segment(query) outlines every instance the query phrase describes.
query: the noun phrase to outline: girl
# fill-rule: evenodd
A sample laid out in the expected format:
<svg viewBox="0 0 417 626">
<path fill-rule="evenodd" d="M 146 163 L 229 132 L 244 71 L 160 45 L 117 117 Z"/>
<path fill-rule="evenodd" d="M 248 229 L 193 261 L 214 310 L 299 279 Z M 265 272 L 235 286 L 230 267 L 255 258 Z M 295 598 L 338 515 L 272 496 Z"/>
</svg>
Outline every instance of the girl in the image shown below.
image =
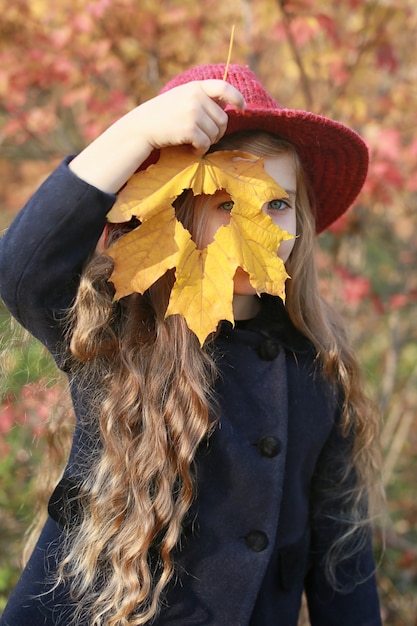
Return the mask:
<svg viewBox="0 0 417 626">
<path fill-rule="evenodd" d="M 367 172 L 368 154 L 363 140 L 346 126 L 311 113 L 280 108 L 247 67 L 231 66 L 223 82 L 224 65 L 211 65 L 194 68 L 173 79 L 159 96 L 128 113 L 76 157 L 66 159 L 33 196 L 1 241 L 1 295 L 14 316 L 50 350 L 59 366 L 68 376 L 77 419 L 70 456 L 63 476 L 49 502 L 49 518 L 0 622 L 1 626 L 136 625 L 296 626 L 304 590 L 312 626 L 378 626 L 380 619 L 371 542 L 369 496 L 377 483 L 376 419 L 363 392 L 358 368 L 339 318 L 319 297 L 312 239 L 348 209 L 360 190 Z M 145 292 L 114 300 L 111 257 L 95 250 L 118 191 L 136 170 L 157 159 L 160 148 L 186 144 L 199 155 L 209 151 L 239 149 L 265 158 L 265 171 L 288 192 L 288 198 L 273 199 L 263 207 L 275 223 L 295 236 L 277 250 L 290 276 L 285 307 L 279 297 L 256 294 L 246 273 L 239 267 L 234 276 L 234 325 L 224 321 L 202 347 L 181 315 L 164 317 L 174 278 L 170 270 Z M 218 227 L 230 220 L 231 198 L 225 191 L 195 199 L 186 191 L 175 202 L 177 215 L 201 248 L 211 242 Z M 106 246 L 138 224 L 134 221 L 106 228 Z"/>
</svg>

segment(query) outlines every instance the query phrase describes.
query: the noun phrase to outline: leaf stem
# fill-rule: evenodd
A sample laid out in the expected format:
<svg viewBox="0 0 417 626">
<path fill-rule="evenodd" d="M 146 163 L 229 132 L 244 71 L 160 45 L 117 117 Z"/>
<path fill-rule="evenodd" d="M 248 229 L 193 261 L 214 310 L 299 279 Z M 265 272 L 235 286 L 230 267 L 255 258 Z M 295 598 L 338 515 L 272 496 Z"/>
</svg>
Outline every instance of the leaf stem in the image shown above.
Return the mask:
<svg viewBox="0 0 417 626">
<path fill-rule="evenodd" d="M 235 25 L 233 24 L 230 38 L 228 54 L 226 65 L 223 77 L 223 80 L 226 81 L 231 58 L 232 51 L 234 39 Z"/>
</svg>

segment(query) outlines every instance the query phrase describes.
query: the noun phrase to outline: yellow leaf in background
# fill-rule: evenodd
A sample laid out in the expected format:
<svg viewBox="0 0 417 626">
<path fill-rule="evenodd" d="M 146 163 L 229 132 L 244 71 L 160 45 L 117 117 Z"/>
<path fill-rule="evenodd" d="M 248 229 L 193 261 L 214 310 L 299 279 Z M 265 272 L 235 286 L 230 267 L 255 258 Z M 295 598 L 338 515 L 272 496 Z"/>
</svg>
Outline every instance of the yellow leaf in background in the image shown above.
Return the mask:
<svg viewBox="0 0 417 626">
<path fill-rule="evenodd" d="M 128 221 L 134 215 L 142 222 L 139 227 L 121 238 L 109 248 L 108 253 L 114 259 L 114 270 L 110 279 L 115 285 L 117 299 L 135 292 L 142 293 L 169 269 L 176 268 L 175 279 L 166 315 L 180 314 L 184 316 L 190 329 L 196 334 L 202 344 L 209 334 L 216 330 L 219 321 L 225 319 L 233 322 L 232 300 L 233 296 L 233 278 L 237 267 L 242 267 L 249 275 L 251 283 L 258 293 L 265 292 L 285 298 L 285 281 L 288 277 L 283 263 L 277 253 L 280 242 L 293 237 L 279 228 L 262 210 L 263 205 L 272 200 L 287 197 L 286 192 L 264 171 L 262 158 L 240 151 L 220 151 L 197 157 L 186 145 L 161 150 L 159 162 L 134 175 L 119 194 L 117 201 L 108 215 L 109 221 Z M 221 227 L 205 250 L 198 250 L 188 231 L 177 221 L 172 203 L 186 189 L 192 189 L 194 195 L 212 195 L 219 190 L 227 191 L 234 203 L 229 224 Z"/>
</svg>

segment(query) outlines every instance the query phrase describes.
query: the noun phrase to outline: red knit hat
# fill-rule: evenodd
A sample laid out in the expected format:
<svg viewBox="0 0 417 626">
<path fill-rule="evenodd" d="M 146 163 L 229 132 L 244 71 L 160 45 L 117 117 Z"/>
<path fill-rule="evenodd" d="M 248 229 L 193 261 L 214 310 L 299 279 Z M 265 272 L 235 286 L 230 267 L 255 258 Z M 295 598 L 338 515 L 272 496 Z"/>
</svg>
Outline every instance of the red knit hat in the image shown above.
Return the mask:
<svg viewBox="0 0 417 626">
<path fill-rule="evenodd" d="M 367 173 L 369 159 L 367 146 L 358 134 L 341 123 L 307 111 L 286 109 L 276 102 L 264 89 L 255 75 L 248 67 L 230 64 L 226 80 L 241 92 L 246 102 L 246 109 L 241 111 L 229 106 L 225 109 L 229 117 L 226 135 L 241 130 L 263 130 L 273 133 L 295 145 L 314 192 L 316 205 L 315 210 L 316 230 L 319 234 L 344 213 L 354 201 L 363 186 Z M 196 66 L 178 75 L 166 84 L 161 93 L 183 84 L 196 80 L 215 79 L 223 79 L 225 64 Z"/>
</svg>

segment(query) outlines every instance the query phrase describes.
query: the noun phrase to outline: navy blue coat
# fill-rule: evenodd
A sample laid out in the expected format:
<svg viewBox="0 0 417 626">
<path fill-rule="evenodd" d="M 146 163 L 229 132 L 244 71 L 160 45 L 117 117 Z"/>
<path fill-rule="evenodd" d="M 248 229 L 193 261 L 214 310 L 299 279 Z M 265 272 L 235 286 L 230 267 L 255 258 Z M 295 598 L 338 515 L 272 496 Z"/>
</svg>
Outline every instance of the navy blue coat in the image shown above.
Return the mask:
<svg viewBox="0 0 417 626">
<path fill-rule="evenodd" d="M 333 591 L 324 577 L 323 557 L 336 531 L 333 523 L 313 518 L 311 490 L 320 475 L 331 472 L 331 459 L 341 459 L 350 445 L 337 428 L 339 413 L 337 397 L 316 368 L 312 345 L 292 326 L 280 301 L 266 296 L 260 318 L 247 324 L 223 324 L 215 346 L 220 375 L 217 388 L 221 411 L 219 423 L 208 443 L 201 446 L 197 456 L 198 497 L 189 514 L 181 547 L 176 555 L 177 573 L 166 594 L 162 612 L 154 623 L 158 626 L 210 625 L 227 626 L 296 626 L 303 590 L 307 597 L 312 626 L 381 626 L 374 571 L 371 539 L 356 557 L 345 564 L 338 573 L 345 592 Z M 19 214 L 0 243 L 0 294 L 14 317 L 51 351 L 59 367 L 65 370 L 65 350 L 59 318 L 73 300 L 82 266 L 101 235 L 107 213 L 116 200 L 75 177 L 64 162 L 47 180 Z M 71 387 L 77 420 L 72 449 L 64 477 L 49 505 L 50 515 L 31 558 L 1 618 L 0 626 L 64 626 L 69 623 L 73 609 L 64 587 L 48 594 L 48 574 L 54 571 L 62 532 L 60 496 L 75 484 L 80 459 L 93 444 L 83 426 L 89 411 L 88 401 L 72 383 Z"/>
</svg>

